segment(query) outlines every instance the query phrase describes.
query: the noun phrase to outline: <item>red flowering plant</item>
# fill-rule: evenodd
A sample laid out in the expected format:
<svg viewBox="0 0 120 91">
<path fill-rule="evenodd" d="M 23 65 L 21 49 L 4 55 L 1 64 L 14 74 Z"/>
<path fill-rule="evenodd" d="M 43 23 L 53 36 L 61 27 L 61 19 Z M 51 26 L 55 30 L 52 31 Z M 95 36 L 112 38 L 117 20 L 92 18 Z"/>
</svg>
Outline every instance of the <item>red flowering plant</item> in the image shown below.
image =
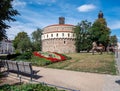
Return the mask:
<svg viewBox="0 0 120 91">
<path fill-rule="evenodd" d="M 37 56 L 41 58 L 44 58 L 51 61 L 52 62 L 56 62 L 63 61 L 67 59 L 66 57 L 56 52 L 36 52 L 32 53 L 36 56 Z"/>
<path fill-rule="evenodd" d="M 66 60 L 66 57 L 56 52 L 52 52 L 55 54 L 59 56 L 60 56 L 61 60 L 62 61 Z"/>
</svg>

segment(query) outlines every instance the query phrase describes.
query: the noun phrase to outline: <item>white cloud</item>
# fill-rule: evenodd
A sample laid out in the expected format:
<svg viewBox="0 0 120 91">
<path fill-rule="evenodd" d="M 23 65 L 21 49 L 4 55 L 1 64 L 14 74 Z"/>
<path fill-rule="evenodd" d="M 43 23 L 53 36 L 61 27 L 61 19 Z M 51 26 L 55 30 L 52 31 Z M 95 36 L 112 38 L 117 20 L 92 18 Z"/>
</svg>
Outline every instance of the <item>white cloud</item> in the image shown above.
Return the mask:
<svg viewBox="0 0 120 91">
<path fill-rule="evenodd" d="M 109 25 L 110 29 L 120 29 L 120 21 L 115 21 L 114 23 L 113 21 L 111 25 L 110 23 L 110 27 Z"/>
<path fill-rule="evenodd" d="M 33 11 L 27 9 L 22 11 L 23 14 L 20 17 L 21 18 L 21 22 L 23 20 L 23 21 L 26 21 L 32 23 L 32 25 L 36 26 L 36 27 L 39 27 L 39 28 L 44 27 L 50 24 L 54 24 L 55 23 L 55 21 L 53 21 L 55 17 L 57 20 L 58 16 L 51 12 L 48 11 L 41 11 L 41 13 Z M 46 15 L 50 17 L 46 17 Z M 29 15 L 29 16 L 28 16 Z M 56 17 L 57 17 L 57 18 Z M 52 18 L 52 19 L 51 19 Z"/>
<path fill-rule="evenodd" d="M 52 21 L 55 20 L 56 19 L 51 20 L 53 19 L 50 19 L 53 18 L 58 17 L 56 16 L 52 13 L 48 12 L 45 12 L 48 16 L 52 17 L 50 18 L 45 18 L 47 17 L 44 15 L 44 11 L 43 14 L 43 15 L 42 15 L 37 12 L 32 11 L 28 10 L 23 10 L 22 13 L 25 13 L 20 16 L 19 17 L 20 21 L 12 22 L 9 24 L 7 24 L 11 26 L 12 27 L 8 29 L 7 32 L 8 39 L 12 39 L 11 40 L 15 38 L 16 35 L 20 32 L 24 31 L 25 32 L 30 36 L 32 32 L 36 30 L 38 28 L 42 28 L 48 25 L 56 23 L 54 22 L 56 21 Z"/>
<path fill-rule="evenodd" d="M 46 4 L 55 3 L 57 1 L 55 0 L 36 0 L 32 2 L 35 2 L 41 5 L 42 4 Z"/>
<path fill-rule="evenodd" d="M 23 31 L 27 33 L 28 35 L 32 35 L 30 34 L 35 30 L 35 26 L 31 23 L 23 24 L 25 23 L 19 22 L 15 22 L 11 23 L 11 28 L 8 29 L 7 32 L 8 39 L 12 39 L 10 40 L 14 39 L 14 38 L 18 33 Z"/>
<path fill-rule="evenodd" d="M 25 2 L 18 0 L 14 0 L 13 3 L 14 8 L 15 7 L 19 6 L 22 7 L 26 6 L 26 2 Z"/>
<path fill-rule="evenodd" d="M 49 2 L 53 3 L 57 1 L 55 0 L 38 0 L 41 2 Z"/>
<path fill-rule="evenodd" d="M 77 10 L 80 12 L 87 12 L 95 9 L 97 7 L 95 5 L 91 4 L 85 4 L 83 5 L 78 7 Z"/>
</svg>

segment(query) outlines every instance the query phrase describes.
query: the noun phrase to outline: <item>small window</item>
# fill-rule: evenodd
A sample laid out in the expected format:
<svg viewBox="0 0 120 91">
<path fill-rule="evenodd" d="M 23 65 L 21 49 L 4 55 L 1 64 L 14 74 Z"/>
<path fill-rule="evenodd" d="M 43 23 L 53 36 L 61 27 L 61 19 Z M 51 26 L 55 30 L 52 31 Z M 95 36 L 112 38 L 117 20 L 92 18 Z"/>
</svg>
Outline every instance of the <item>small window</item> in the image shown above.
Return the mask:
<svg viewBox="0 0 120 91">
<path fill-rule="evenodd" d="M 62 33 L 62 36 L 64 36 L 64 33 Z"/>
<path fill-rule="evenodd" d="M 56 37 L 58 37 L 58 33 L 57 32 Z"/>
<path fill-rule="evenodd" d="M 48 34 L 47 37 L 48 39 Z"/>
<path fill-rule="evenodd" d="M 73 36 L 74 38 L 74 34 L 73 32 Z"/>
<path fill-rule="evenodd" d="M 68 38 L 70 36 L 69 32 L 68 34 Z"/>
<path fill-rule="evenodd" d="M 51 34 L 51 37 L 53 37 L 53 34 Z"/>
<path fill-rule="evenodd" d="M 67 41 L 64 41 L 64 45 L 66 42 Z"/>
</svg>

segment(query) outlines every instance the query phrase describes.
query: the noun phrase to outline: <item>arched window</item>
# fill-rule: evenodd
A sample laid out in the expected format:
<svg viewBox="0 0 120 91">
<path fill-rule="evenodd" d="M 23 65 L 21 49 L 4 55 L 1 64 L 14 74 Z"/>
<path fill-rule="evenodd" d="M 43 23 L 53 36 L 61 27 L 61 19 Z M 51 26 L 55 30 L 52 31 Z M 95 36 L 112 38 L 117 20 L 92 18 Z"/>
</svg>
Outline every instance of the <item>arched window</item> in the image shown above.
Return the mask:
<svg viewBox="0 0 120 91">
<path fill-rule="evenodd" d="M 64 33 L 62 33 L 63 38 L 64 37 Z"/>
<path fill-rule="evenodd" d="M 74 34 L 73 32 L 73 36 L 74 38 Z"/>
<path fill-rule="evenodd" d="M 58 37 L 58 33 L 57 32 L 56 37 Z"/>
<path fill-rule="evenodd" d="M 69 32 L 68 34 L 68 38 L 70 36 Z"/>
<path fill-rule="evenodd" d="M 51 34 L 51 37 L 53 37 L 53 34 Z"/>
</svg>

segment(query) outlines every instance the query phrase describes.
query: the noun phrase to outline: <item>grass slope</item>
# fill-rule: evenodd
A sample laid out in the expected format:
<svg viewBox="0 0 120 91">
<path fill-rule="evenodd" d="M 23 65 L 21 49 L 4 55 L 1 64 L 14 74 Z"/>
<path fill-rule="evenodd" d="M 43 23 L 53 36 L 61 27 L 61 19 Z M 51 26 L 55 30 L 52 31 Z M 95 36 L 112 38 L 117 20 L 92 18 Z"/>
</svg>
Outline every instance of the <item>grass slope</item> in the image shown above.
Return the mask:
<svg viewBox="0 0 120 91">
<path fill-rule="evenodd" d="M 73 58 L 70 60 L 65 61 L 52 64 L 46 66 L 46 67 L 55 68 L 69 70 L 71 70 L 85 72 L 100 73 L 106 74 L 110 74 L 115 75 L 116 73 L 116 69 L 115 64 L 114 55 L 110 54 L 107 54 L 105 53 L 101 55 L 97 54 L 93 55 L 90 53 L 75 53 L 73 54 L 67 54 L 65 55 L 69 56 Z"/>
</svg>

